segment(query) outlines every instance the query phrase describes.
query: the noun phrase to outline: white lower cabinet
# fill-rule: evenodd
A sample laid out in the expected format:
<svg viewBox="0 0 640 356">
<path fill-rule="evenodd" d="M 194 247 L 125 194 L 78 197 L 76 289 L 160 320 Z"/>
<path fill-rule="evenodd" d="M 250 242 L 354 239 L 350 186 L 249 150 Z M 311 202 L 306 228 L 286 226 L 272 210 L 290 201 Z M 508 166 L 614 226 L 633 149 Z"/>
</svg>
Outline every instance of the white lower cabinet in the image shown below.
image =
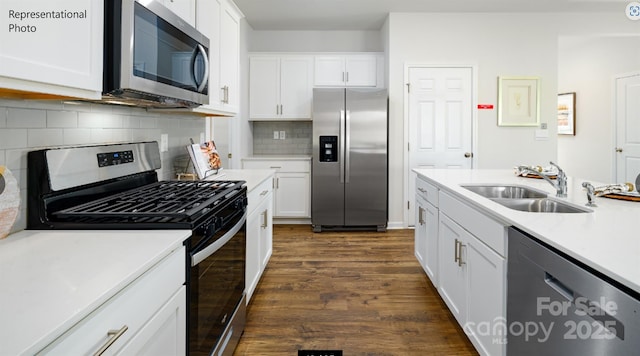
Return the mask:
<svg viewBox="0 0 640 356">
<path fill-rule="evenodd" d="M 161 354 L 184 355 L 186 351 L 186 324 L 185 263 L 185 250 L 182 246 L 130 284 L 37 354 L 50 355 L 81 355 L 94 354 L 104 350 L 104 355 L 156 355 Z"/>
<path fill-rule="evenodd" d="M 416 206 L 415 253 L 416 257 L 453 315 L 480 354 L 496 356 L 505 355 L 506 336 L 500 333 L 506 325 L 506 250 L 507 224 L 494 220 L 476 209 L 424 180 L 416 178 Z"/>
<path fill-rule="evenodd" d="M 297 159 L 263 159 L 254 158 L 243 160 L 243 169 L 266 169 L 275 170 L 274 185 L 273 217 L 278 218 L 310 218 L 310 201 L 311 193 L 310 160 L 305 158 Z"/>
<path fill-rule="evenodd" d="M 438 265 L 439 283 L 438 290 L 447 305 L 477 350 L 482 355 L 504 355 L 506 335 L 500 333 L 506 325 L 506 259 L 504 253 L 507 235 L 507 225 L 492 219 L 447 193 L 439 191 L 439 261 Z"/>
<path fill-rule="evenodd" d="M 273 196 L 272 188 L 273 182 L 272 176 L 251 191 L 248 195 L 249 204 L 248 209 L 246 240 L 246 252 L 247 256 L 245 281 L 246 285 L 246 302 L 248 304 L 272 254 L 272 226 L 273 210 L 272 212 Z"/>
</svg>

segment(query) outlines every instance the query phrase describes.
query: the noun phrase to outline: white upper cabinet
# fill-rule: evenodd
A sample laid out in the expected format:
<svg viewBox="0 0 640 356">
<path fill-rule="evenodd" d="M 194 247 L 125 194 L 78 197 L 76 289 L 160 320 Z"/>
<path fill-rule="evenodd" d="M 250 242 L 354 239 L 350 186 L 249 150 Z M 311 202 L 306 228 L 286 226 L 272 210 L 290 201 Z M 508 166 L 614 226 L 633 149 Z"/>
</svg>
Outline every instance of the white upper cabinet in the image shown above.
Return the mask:
<svg viewBox="0 0 640 356">
<path fill-rule="evenodd" d="M 192 111 L 202 114 L 233 116 L 238 112 L 240 103 L 239 76 L 240 21 L 243 15 L 231 0 L 197 0 L 196 28 L 210 39 L 209 52 L 210 71 L 209 80 L 209 104 L 200 106 Z"/>
<path fill-rule="evenodd" d="M 191 25 L 195 27 L 196 25 L 196 0 L 163 0 L 163 5 L 186 21 Z"/>
<path fill-rule="evenodd" d="M 4 18 L 0 34 L 0 97 L 48 98 L 48 95 L 89 99 L 100 99 L 102 91 L 103 49 L 103 27 L 104 17 L 103 0 L 66 0 L 53 2 L 38 0 L 1 0 L 0 5 L 0 14 Z M 20 14 L 39 13 L 64 13 L 65 18 L 20 18 Z"/>
<path fill-rule="evenodd" d="M 382 68 L 382 57 L 377 54 L 356 54 L 352 55 L 323 55 L 315 57 L 314 86 L 337 86 L 360 87 L 383 87 L 382 82 L 382 75 L 380 72 Z"/>
<path fill-rule="evenodd" d="M 250 57 L 250 120 L 280 120 L 284 119 L 291 120 L 311 120 L 312 85 L 311 84 L 313 60 L 313 56 L 281 56 L 262 55 Z"/>
</svg>

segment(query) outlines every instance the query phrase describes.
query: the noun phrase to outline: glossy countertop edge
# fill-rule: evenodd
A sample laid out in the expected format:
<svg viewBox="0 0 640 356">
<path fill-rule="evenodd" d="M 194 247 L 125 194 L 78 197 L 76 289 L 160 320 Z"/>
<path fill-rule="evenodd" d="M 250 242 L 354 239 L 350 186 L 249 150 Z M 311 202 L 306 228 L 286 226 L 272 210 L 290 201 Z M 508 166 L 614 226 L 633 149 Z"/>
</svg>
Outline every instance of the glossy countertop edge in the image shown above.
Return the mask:
<svg viewBox="0 0 640 356">
<path fill-rule="evenodd" d="M 299 160 L 310 161 L 312 157 L 311 155 L 253 155 L 255 156 L 250 156 L 242 158 L 242 160 L 248 161 L 263 160 L 281 160 L 279 161 L 288 160 Z"/>
<path fill-rule="evenodd" d="M 441 189 L 464 201 L 497 220 L 517 227 L 564 253 L 640 294 L 640 239 L 637 235 L 637 226 L 640 215 L 640 203 L 597 197 L 596 202 L 599 207 L 591 208 L 586 207 L 586 194 L 581 186 L 581 182 L 588 181 L 595 185 L 605 184 L 586 179 L 568 177 L 568 198 L 556 198 L 554 188 L 543 179 L 516 177 L 513 170 L 489 170 L 473 169 L 469 170 L 445 169 L 414 169 L 413 171 Z M 466 189 L 460 185 L 509 184 L 527 186 L 547 192 L 550 198 L 561 200 L 593 211 L 589 213 L 567 214 L 543 213 L 532 213 L 512 210 Z"/>
<path fill-rule="evenodd" d="M 174 251 L 182 247 L 184 242 L 191 234 L 191 230 L 111 230 L 107 231 L 67 230 L 46 231 L 38 230 L 25 230 L 11 235 L 0 242 L 0 309 L 2 317 L 0 324 L 0 354 L 21 355 L 35 354 L 44 348 Z M 100 263 L 77 266 L 74 261 L 79 258 L 88 259 L 87 254 L 100 255 Z M 99 287 L 95 284 L 105 275 L 108 281 Z"/>
<path fill-rule="evenodd" d="M 205 180 L 243 180 L 246 182 L 247 192 L 250 192 L 266 180 L 270 178 L 275 174 L 275 170 L 265 169 L 227 169 L 220 171 L 220 174 L 212 176 L 205 178 Z"/>
</svg>

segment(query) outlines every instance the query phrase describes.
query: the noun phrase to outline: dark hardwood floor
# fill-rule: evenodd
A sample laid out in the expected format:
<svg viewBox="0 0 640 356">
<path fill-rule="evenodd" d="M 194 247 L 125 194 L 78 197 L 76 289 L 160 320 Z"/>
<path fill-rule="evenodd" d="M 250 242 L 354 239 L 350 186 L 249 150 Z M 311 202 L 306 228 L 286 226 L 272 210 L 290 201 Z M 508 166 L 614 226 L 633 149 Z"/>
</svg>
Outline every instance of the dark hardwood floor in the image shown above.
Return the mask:
<svg viewBox="0 0 640 356">
<path fill-rule="evenodd" d="M 273 254 L 248 308 L 248 318 L 244 333 L 234 355 L 297 355 L 297 350 L 343 350 L 344 356 L 363 355 L 478 355 L 417 262 L 413 252 L 413 230 L 390 230 L 386 233 L 366 232 L 323 232 L 315 235 L 309 225 L 274 225 Z"/>
</svg>

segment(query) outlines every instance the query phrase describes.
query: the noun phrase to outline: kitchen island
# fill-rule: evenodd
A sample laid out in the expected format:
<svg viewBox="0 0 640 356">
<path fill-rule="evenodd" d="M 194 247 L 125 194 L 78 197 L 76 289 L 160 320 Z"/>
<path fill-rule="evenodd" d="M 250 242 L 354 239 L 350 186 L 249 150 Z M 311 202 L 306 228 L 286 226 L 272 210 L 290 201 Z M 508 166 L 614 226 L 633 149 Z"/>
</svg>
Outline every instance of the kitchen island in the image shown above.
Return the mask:
<svg viewBox="0 0 640 356">
<path fill-rule="evenodd" d="M 512 170 L 416 169 L 416 201 L 415 256 L 451 312 L 481 355 L 506 355 L 508 350 L 506 326 L 520 321 L 509 317 L 508 310 L 537 310 L 546 290 L 559 283 L 554 276 L 560 276 L 579 293 L 588 293 L 593 298 L 599 292 L 589 292 L 584 284 L 572 284 L 573 279 L 551 266 L 547 271 L 546 259 L 537 255 L 527 260 L 538 273 L 524 286 L 543 286 L 535 290 L 516 290 L 519 280 L 510 280 L 511 276 L 522 271 L 522 254 L 515 250 L 521 241 L 516 238 L 518 230 L 528 236 L 528 240 L 538 240 L 575 262 L 568 262 L 573 271 L 584 271 L 595 284 L 610 282 L 637 300 L 640 292 L 640 244 L 635 227 L 640 216 L 640 203 L 603 198 L 596 198 L 597 207 L 586 207 L 587 195 L 582 186 L 584 179 L 570 177 L 567 181 L 567 198 L 556 198 L 556 188 L 543 179 L 516 176 Z M 564 285 L 555 289 L 569 300 L 575 299 L 575 293 Z M 633 307 L 625 307 L 629 303 L 619 305 L 624 316 L 632 318 Z M 522 295 L 532 296 L 533 300 L 523 304 Z M 527 344 L 524 350 L 532 351 Z M 600 182 L 591 182 L 596 187 Z M 559 270 L 568 271 L 568 267 Z"/>
<path fill-rule="evenodd" d="M 568 198 L 556 198 L 554 188 L 546 180 L 517 177 L 512 170 L 476 170 L 416 169 L 415 171 L 420 177 L 468 204 L 487 215 L 497 220 L 516 227 L 640 294 L 640 240 L 638 233 L 638 221 L 640 217 L 640 203 L 600 197 L 596 198 L 597 207 L 590 208 L 585 206 L 587 200 L 586 191 L 580 185 L 588 179 L 568 177 Z M 592 212 L 571 214 L 555 213 L 536 213 L 513 210 L 464 188 L 462 185 L 479 185 L 481 184 L 509 184 L 526 186 L 545 191 L 552 197 L 588 209 Z M 604 184 L 591 181 L 594 185 Z"/>
</svg>

